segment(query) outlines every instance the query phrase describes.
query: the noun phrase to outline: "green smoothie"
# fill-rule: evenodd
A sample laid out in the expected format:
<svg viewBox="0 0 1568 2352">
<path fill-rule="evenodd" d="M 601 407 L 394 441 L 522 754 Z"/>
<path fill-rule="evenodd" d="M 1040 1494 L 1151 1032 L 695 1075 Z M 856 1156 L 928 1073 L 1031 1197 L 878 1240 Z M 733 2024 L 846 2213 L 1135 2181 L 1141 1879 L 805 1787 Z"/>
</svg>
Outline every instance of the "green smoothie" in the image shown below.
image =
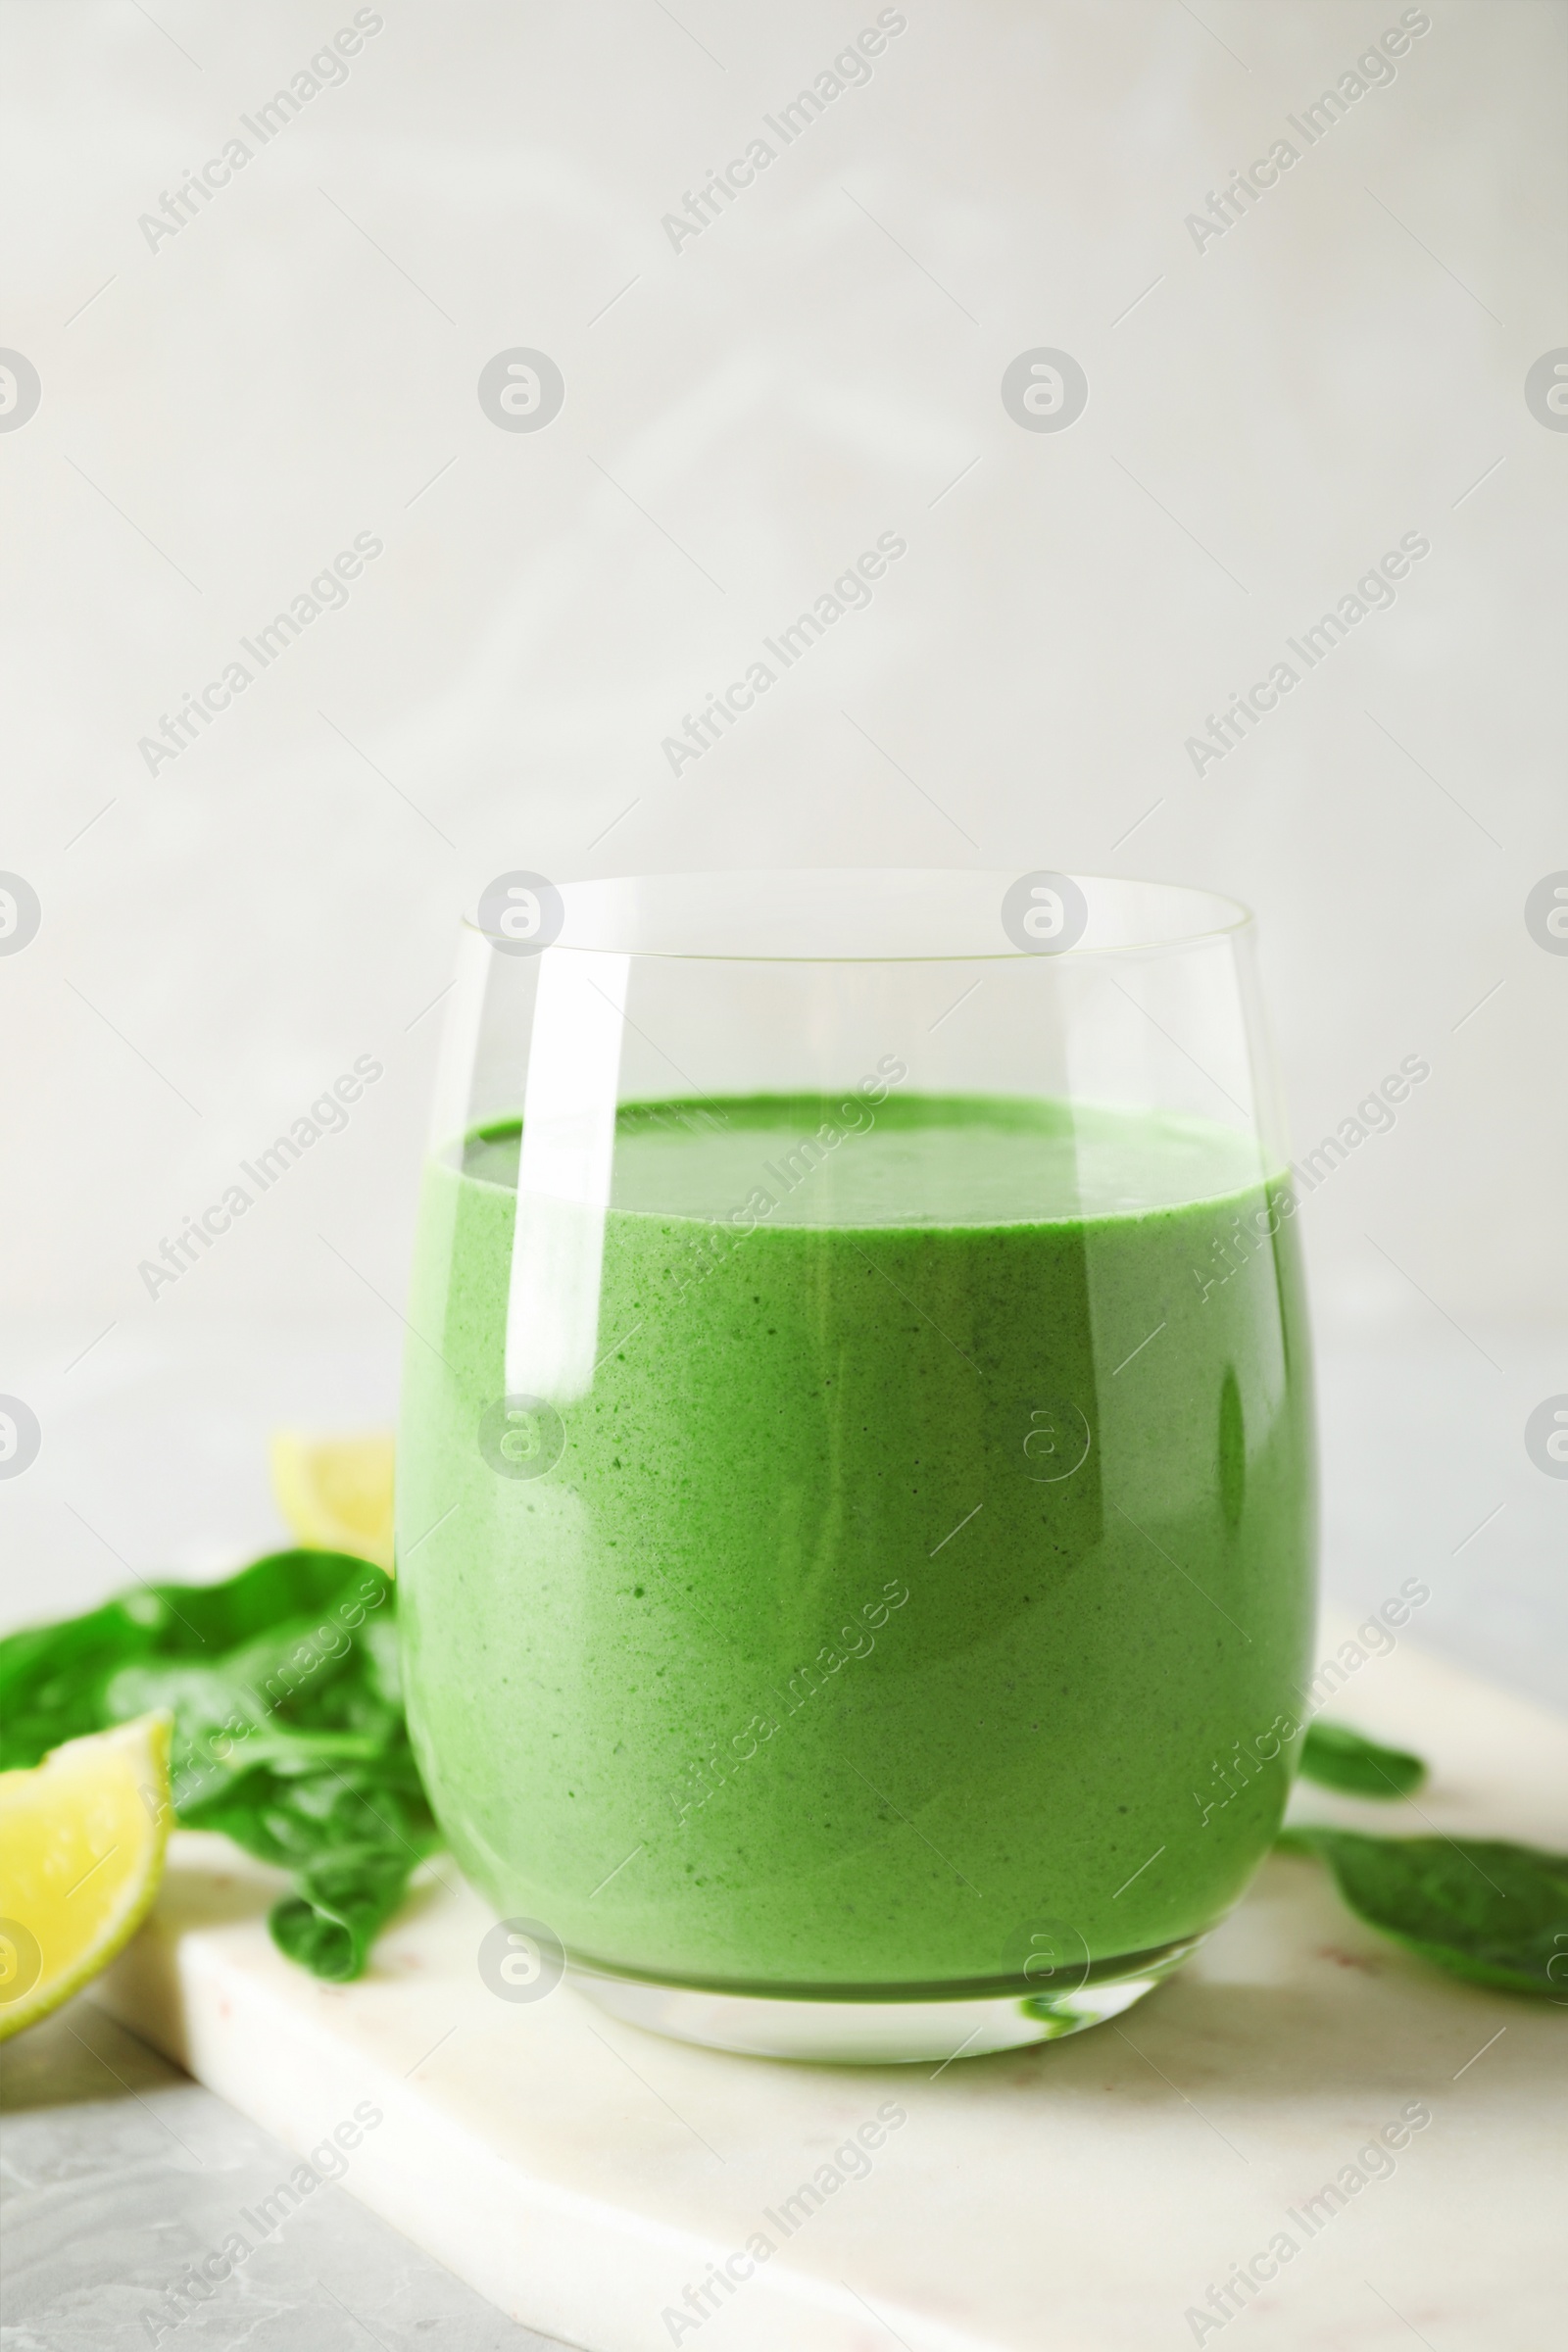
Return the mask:
<svg viewBox="0 0 1568 2352">
<path fill-rule="evenodd" d="M 1294 1751 L 1258 1738 L 1298 1708 L 1314 1616 L 1311 1393 L 1292 1200 L 1249 1137 L 1195 1119 L 1025 1099 L 899 1095 L 883 1076 L 842 1101 L 777 1097 L 623 1105 L 608 1210 L 574 1212 L 602 1250 L 593 1374 L 538 1420 L 529 1476 L 507 1475 L 479 1435 L 502 1396 L 519 1154 L 518 1123 L 476 1132 L 427 1168 L 412 1295 L 398 1485 L 399 1591 L 414 1738 L 431 1799 L 458 1860 L 502 1915 L 543 1919 L 585 1966 L 735 1991 L 897 1996 L 1016 1984 L 1032 1937 L 1099 1963 L 1158 1951 L 1211 1926 L 1236 1899 L 1278 1827 Z M 1253 1759 L 1234 1797 L 1216 1804 L 1236 1742 Z"/>
</svg>

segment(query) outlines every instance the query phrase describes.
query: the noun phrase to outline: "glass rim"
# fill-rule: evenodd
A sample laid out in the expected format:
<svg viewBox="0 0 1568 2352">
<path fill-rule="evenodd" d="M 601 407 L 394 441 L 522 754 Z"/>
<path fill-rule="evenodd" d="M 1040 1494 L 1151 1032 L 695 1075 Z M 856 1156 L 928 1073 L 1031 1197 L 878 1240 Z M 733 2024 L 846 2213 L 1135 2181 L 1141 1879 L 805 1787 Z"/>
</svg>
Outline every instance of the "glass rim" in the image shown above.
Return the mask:
<svg viewBox="0 0 1568 2352">
<path fill-rule="evenodd" d="M 539 954 L 546 948 L 665 960 L 799 964 L 951 962 L 1056 963 L 1180 952 L 1245 934 L 1256 927 L 1253 909 L 1226 895 L 1194 885 L 1048 868 L 823 866 L 695 869 L 587 878 L 556 884 L 539 874 L 500 876 L 497 882 L 542 883 L 557 896 L 559 914 L 550 936 L 533 943 L 500 938 L 474 914 L 464 912 L 460 930 L 512 953 Z M 902 899 L 905 915 L 954 916 L 956 900 L 966 901 L 969 915 L 991 914 L 985 934 L 963 944 L 897 945 L 714 943 L 659 935 L 659 916 L 679 928 L 683 919 L 701 929 L 696 909 L 720 909 L 729 899 L 770 903 L 776 922 L 789 896 L 807 921 L 824 918 L 832 900 L 841 917 L 852 890 L 880 891 L 890 906 Z M 1054 946 L 1026 944 L 1004 928 L 1004 901 L 1025 885 L 1064 881 L 1080 889 L 1087 910 L 1079 935 Z M 652 911 L 657 931 L 649 937 L 644 920 Z M 1108 927 L 1120 936 L 1096 936 Z"/>
</svg>

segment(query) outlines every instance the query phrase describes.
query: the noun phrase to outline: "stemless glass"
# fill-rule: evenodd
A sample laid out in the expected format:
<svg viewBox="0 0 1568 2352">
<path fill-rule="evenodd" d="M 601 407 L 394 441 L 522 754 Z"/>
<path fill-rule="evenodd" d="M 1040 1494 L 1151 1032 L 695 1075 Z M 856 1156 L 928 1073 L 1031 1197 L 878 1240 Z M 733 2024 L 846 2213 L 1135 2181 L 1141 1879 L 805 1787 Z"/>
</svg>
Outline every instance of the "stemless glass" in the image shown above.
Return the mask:
<svg viewBox="0 0 1568 2352">
<path fill-rule="evenodd" d="M 493 883 L 461 946 L 414 1269 L 398 1468 L 398 1580 L 412 1733 L 434 1809 L 461 1866 L 517 1933 L 560 1947 L 577 1987 L 621 2017 L 677 2036 L 760 2054 L 842 2060 L 951 2058 L 1055 2036 L 1115 2015 L 1178 1964 L 1234 1904 L 1276 1833 L 1288 1792 L 1314 1613 L 1315 1481 L 1307 1339 L 1291 1192 L 1246 909 L 1194 890 L 1065 875 L 877 870 L 681 875 L 563 885 L 521 873 Z"/>
</svg>

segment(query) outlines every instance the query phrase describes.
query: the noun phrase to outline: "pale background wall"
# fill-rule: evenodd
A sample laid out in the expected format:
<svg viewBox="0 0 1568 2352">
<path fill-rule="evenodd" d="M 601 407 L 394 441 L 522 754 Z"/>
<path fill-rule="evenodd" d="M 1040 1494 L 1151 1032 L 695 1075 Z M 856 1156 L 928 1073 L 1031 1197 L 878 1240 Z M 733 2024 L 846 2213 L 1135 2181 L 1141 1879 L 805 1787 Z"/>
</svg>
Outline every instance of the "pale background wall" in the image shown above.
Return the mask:
<svg viewBox="0 0 1568 2352">
<path fill-rule="evenodd" d="M 347 0 L 232 13 L 201 0 L 9 8 L 12 260 L 3 339 L 40 371 L 38 414 L 0 443 L 12 562 L 7 814 L 0 859 L 39 894 L 39 936 L 0 965 L 8 1065 L 0 1204 L 15 1332 L 0 1386 L 31 1397 L 49 1441 L 36 1470 L 0 1494 L 33 1566 L 70 1592 L 175 1553 L 197 1565 L 268 1527 L 247 1421 L 243 1509 L 214 1414 L 353 1416 L 390 1403 L 416 1169 L 456 915 L 499 868 L 570 875 L 754 862 L 1055 865 L 1210 884 L 1256 906 L 1297 1144 L 1307 1147 L 1412 1052 L 1433 1076 L 1307 1206 L 1318 1323 L 1336 1362 L 1389 1349 L 1409 1371 L 1368 1387 L 1460 1481 L 1431 1536 L 1441 1548 L 1507 1486 L 1518 1575 L 1561 1542 L 1568 1493 L 1524 1458 L 1524 1415 L 1568 1381 L 1563 1014 L 1568 965 L 1527 933 L 1526 894 L 1568 861 L 1560 684 L 1565 438 L 1526 408 L 1526 369 L 1564 340 L 1565 12 L 1547 0 L 1441 0 L 1399 63 L 1226 234 L 1198 251 L 1183 218 L 1342 74 L 1402 12 L 1389 0 L 908 1 L 906 30 L 720 220 L 673 253 L 660 220 L 878 16 L 872 1 L 379 5 L 382 30 L 193 220 L 151 252 L 137 221 L 355 16 Z M 386 1067 L 352 1118 L 172 1291 L 149 1301 L 136 1263 L 362 1053 Z M 884 530 L 909 553 L 721 745 L 672 778 L 660 741 Z M 1183 741 L 1408 531 L 1432 554 L 1242 748 L 1196 777 Z M 181 757 L 149 776 L 136 743 L 362 531 L 385 544 L 354 587 Z M 1005 364 L 1037 345 L 1065 348 L 1088 372 L 1089 407 L 1065 432 L 1021 431 L 998 395 Z M 559 363 L 566 404 L 543 432 L 499 431 L 475 397 L 484 363 L 521 344 Z M 1432 1508 L 1435 1480 L 1405 1465 L 1399 1511 Z M 147 1499 L 122 1494 L 132 1404 Z"/>
</svg>

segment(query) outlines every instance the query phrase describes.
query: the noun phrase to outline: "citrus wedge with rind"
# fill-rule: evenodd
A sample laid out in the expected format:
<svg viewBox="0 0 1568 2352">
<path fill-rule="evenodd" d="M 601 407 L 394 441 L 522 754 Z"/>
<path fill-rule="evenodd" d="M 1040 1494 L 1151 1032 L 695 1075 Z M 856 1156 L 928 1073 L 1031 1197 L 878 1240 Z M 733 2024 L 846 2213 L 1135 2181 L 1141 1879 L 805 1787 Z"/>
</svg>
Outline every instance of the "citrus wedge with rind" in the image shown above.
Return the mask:
<svg viewBox="0 0 1568 2352">
<path fill-rule="evenodd" d="M 159 1712 L 67 1742 L 31 1768 L 0 1773 L 0 2040 L 51 2013 L 94 1977 L 124 1945 L 148 1912 L 159 1886 L 172 1813 L 169 1768 L 171 1718 Z"/>
<path fill-rule="evenodd" d="M 392 1566 L 394 1439 L 388 1431 L 342 1438 L 313 1439 L 298 1431 L 281 1430 L 270 1439 L 270 1464 L 274 1494 L 281 1513 L 297 1542 L 307 1547 L 340 1551 L 368 1559 L 390 1573 Z"/>
</svg>

